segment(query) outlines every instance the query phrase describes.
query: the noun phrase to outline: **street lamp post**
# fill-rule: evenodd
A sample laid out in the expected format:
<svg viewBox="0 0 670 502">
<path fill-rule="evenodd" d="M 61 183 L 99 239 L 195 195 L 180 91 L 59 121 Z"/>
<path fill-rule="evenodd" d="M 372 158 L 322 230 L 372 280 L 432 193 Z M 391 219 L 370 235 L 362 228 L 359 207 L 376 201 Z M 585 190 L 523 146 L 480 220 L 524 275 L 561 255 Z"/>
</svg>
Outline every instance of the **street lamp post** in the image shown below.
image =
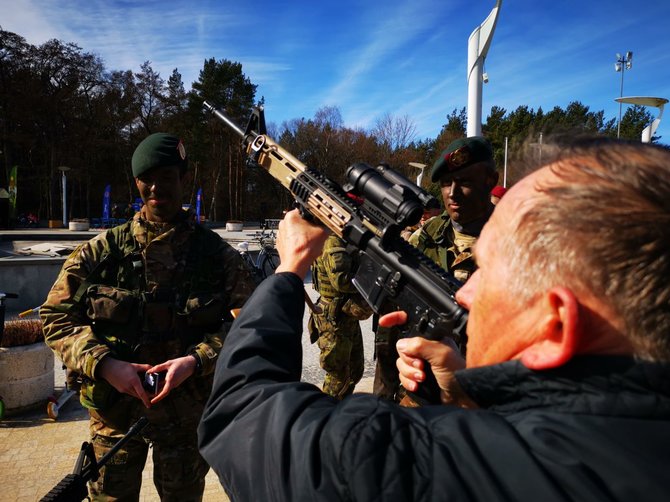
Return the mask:
<svg viewBox="0 0 670 502">
<path fill-rule="evenodd" d="M 62 218 L 63 228 L 68 228 L 67 213 L 67 181 L 66 172 L 70 170 L 70 168 L 66 166 L 62 166 L 58 167 L 62 174 Z"/>
<path fill-rule="evenodd" d="M 620 98 L 623 97 L 623 93 L 624 77 L 625 70 L 630 70 L 632 67 L 632 58 L 633 54 L 632 51 L 628 51 L 624 56 L 618 53 L 616 54 L 615 71 L 621 73 L 620 94 Z M 617 132 L 617 138 L 621 137 L 620 136 L 620 132 L 622 115 L 622 102 L 620 102 L 619 111 L 619 116 Z"/>
</svg>

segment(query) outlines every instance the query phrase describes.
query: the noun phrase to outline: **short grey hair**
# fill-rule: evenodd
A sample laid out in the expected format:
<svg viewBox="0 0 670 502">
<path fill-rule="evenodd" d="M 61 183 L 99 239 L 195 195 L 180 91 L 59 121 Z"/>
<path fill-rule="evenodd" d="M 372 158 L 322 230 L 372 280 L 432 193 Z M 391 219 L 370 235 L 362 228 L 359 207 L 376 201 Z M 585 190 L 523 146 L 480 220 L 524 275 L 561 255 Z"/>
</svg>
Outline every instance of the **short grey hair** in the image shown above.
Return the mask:
<svg viewBox="0 0 670 502">
<path fill-rule="evenodd" d="M 553 286 L 564 285 L 579 291 L 587 291 L 606 305 L 619 316 L 624 325 L 625 334 L 632 343 L 636 357 L 646 360 L 670 362 L 670 150 L 656 145 L 599 138 L 557 138 L 552 145 L 544 148 L 544 165 L 550 166 L 557 179 L 536 184 L 539 195 L 519 218 L 518 226 L 502 243 L 504 256 L 509 257 L 512 277 L 510 287 L 515 293 L 527 299 Z"/>
</svg>

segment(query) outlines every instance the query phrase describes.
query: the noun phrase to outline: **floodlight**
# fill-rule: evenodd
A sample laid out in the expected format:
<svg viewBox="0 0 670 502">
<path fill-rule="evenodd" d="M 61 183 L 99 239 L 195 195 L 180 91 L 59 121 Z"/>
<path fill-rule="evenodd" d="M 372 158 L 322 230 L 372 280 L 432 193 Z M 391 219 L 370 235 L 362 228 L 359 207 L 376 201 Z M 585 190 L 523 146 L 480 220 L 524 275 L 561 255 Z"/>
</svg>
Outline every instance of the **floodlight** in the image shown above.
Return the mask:
<svg viewBox="0 0 670 502">
<path fill-rule="evenodd" d="M 621 72 L 620 96 L 619 103 L 619 117 L 617 129 L 617 138 L 621 137 L 620 136 L 620 132 L 622 112 L 622 103 L 620 100 L 623 95 L 623 90 L 624 78 L 625 70 L 630 70 L 632 67 L 632 61 L 633 51 L 627 51 L 623 59 L 620 53 L 616 53 L 615 72 Z"/>
</svg>

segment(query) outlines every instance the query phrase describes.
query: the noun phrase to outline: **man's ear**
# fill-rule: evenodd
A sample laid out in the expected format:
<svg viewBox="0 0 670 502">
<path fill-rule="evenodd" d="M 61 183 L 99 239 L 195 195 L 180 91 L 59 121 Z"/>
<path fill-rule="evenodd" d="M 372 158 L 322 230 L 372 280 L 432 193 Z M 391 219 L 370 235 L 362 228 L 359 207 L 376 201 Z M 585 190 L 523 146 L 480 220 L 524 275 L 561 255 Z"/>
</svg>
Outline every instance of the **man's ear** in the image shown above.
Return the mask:
<svg viewBox="0 0 670 502">
<path fill-rule="evenodd" d="M 565 287 L 555 287 L 548 291 L 545 299 L 546 303 L 546 315 L 540 322 L 541 332 L 534 343 L 521 352 L 521 362 L 530 369 L 541 370 L 556 368 L 565 364 L 576 354 L 577 346 L 577 334 L 579 319 L 579 304 L 573 292 Z"/>
</svg>

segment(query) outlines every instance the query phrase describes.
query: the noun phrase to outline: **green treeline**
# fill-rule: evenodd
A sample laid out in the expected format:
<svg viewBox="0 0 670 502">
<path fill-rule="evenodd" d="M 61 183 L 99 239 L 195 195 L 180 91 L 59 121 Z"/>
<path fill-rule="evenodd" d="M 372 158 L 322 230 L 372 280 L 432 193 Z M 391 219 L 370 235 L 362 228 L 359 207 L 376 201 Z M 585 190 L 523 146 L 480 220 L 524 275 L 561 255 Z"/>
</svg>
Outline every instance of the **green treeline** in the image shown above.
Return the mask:
<svg viewBox="0 0 670 502">
<path fill-rule="evenodd" d="M 107 69 L 100 58 L 71 43 L 53 39 L 37 47 L 27 43 L 20 35 L 0 29 L 0 187 L 6 187 L 11 167 L 18 166 L 17 213 L 33 212 L 41 219 L 61 219 L 61 166 L 67 166 L 68 219 L 101 216 L 104 186 L 112 186 L 112 202 L 126 204 L 137 197 L 129 166 L 134 147 L 151 132 L 166 131 L 182 136 L 190 158 L 188 203 L 194 204 L 198 188 L 203 187 L 203 212 L 209 220 L 277 218 L 291 203 L 290 195 L 264 172 L 246 168 L 238 137 L 201 109 L 204 98 L 215 104 L 240 125 L 246 124 L 251 106 L 264 103 L 256 94 L 257 88 L 245 75 L 241 63 L 212 59 L 205 60 L 197 81 L 187 92 L 177 68 L 166 80 L 146 61 L 137 72 Z M 451 141 L 466 134 L 466 108 L 451 111 L 436 139 L 417 139 L 412 118 L 387 114 L 377 119 L 371 130 L 346 128 L 338 107 L 319 108 L 313 118 L 296 118 L 278 125 L 269 122 L 269 134 L 298 158 L 342 183 L 346 168 L 354 162 L 385 162 L 414 179 L 418 171 L 407 164 L 411 161 L 432 165 L 434 157 Z M 606 120 L 603 111 L 595 112 L 577 101 L 564 108 L 556 107 L 547 112 L 520 106 L 511 112 L 494 106 L 483 127 L 484 134 L 493 142 L 500 171 L 503 167 L 505 138 L 508 144 L 508 185 L 515 180 L 516 162 L 524 145 L 555 132 L 578 131 L 616 136 L 616 119 Z M 638 139 L 652 117 L 642 106 L 628 107 L 621 124 L 622 138 Z"/>
</svg>

